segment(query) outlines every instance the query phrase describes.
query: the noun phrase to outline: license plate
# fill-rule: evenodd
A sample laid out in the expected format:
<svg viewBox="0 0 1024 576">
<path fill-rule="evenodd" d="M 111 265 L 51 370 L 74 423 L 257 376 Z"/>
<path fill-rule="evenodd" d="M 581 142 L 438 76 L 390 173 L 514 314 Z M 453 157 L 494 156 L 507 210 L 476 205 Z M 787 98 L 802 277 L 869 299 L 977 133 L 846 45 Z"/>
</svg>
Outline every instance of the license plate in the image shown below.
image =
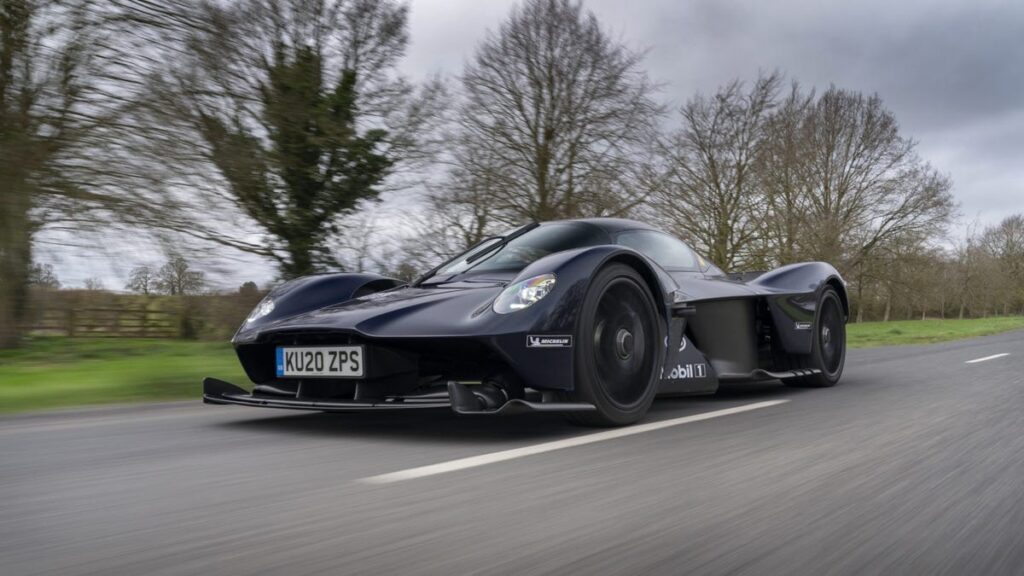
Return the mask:
<svg viewBox="0 0 1024 576">
<path fill-rule="evenodd" d="M 364 375 L 364 351 L 362 346 L 321 346 L 319 347 L 277 347 L 276 352 L 276 373 L 278 377 L 319 377 L 342 378 L 358 378 Z"/>
</svg>

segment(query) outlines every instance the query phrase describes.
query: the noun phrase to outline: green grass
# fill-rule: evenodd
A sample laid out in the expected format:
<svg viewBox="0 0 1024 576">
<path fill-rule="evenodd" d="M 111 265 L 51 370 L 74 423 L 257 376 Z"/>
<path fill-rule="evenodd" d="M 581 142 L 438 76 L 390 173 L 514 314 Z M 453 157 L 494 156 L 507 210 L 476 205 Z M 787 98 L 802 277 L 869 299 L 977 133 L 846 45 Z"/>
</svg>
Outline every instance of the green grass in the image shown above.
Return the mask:
<svg viewBox="0 0 1024 576">
<path fill-rule="evenodd" d="M 225 343 L 143 339 L 76 339 L 48 337 L 34 339 L 20 349 L 0 351 L 0 412 L 16 412 L 69 406 L 181 399 L 195 399 L 198 403 L 201 393 L 201 381 L 204 376 L 217 376 L 243 385 L 248 382 L 230 345 Z"/>
<path fill-rule="evenodd" d="M 882 322 L 852 323 L 847 326 L 848 345 L 852 348 L 864 348 L 895 345 L 928 344 L 994 334 L 1024 328 L 1024 316 L 1010 316 L 960 320 L 954 319 L 936 319 Z"/>
</svg>

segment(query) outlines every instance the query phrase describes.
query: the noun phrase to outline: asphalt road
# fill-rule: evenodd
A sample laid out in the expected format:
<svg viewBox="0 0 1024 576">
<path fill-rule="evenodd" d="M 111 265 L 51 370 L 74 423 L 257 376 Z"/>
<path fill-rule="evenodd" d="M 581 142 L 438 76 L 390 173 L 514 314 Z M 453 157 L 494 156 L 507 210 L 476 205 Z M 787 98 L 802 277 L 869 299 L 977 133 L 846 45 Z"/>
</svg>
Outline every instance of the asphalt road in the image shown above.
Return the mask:
<svg viewBox="0 0 1024 576">
<path fill-rule="evenodd" d="M 1024 331 L 957 343 L 850 352 L 844 382 L 830 390 L 790 390 L 779 385 L 733 386 L 714 397 L 659 401 L 647 420 L 664 426 L 620 437 L 583 437 L 596 432 L 564 425 L 557 417 L 461 418 L 450 414 L 326 415 L 186 404 L 0 419 L 0 574 L 31 574 L 743 574 L 1024 574 Z M 706 414 L 739 406 L 749 408 L 711 418 Z M 1009 355 L 971 364 L 966 361 L 1004 353 Z M 749 409 L 750 405 L 778 400 L 787 402 Z"/>
</svg>

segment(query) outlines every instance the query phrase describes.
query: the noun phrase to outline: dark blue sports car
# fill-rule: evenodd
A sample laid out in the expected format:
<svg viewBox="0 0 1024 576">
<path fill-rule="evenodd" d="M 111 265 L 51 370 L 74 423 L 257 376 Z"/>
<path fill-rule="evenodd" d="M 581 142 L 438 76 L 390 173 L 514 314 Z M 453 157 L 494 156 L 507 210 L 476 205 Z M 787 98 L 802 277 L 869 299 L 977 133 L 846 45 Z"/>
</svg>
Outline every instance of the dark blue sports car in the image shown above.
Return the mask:
<svg viewBox="0 0 1024 576">
<path fill-rule="evenodd" d="M 845 355 L 845 325 L 850 310 L 844 281 L 832 266 L 818 261 L 788 265 L 763 274 L 727 275 L 674 237 L 635 220 L 587 219 L 527 224 L 502 237 L 492 237 L 409 283 L 372 274 L 342 273 L 314 275 L 287 282 L 271 292 L 251 314 L 232 339 L 241 363 L 254 385 L 252 392 L 210 377 L 203 382 L 205 403 L 328 411 L 401 410 L 447 407 L 464 414 L 500 414 L 533 410 L 565 413 L 574 422 L 591 425 L 624 425 L 642 419 L 655 397 L 715 393 L 720 382 L 778 379 L 791 386 L 834 386 L 842 374 Z"/>
</svg>

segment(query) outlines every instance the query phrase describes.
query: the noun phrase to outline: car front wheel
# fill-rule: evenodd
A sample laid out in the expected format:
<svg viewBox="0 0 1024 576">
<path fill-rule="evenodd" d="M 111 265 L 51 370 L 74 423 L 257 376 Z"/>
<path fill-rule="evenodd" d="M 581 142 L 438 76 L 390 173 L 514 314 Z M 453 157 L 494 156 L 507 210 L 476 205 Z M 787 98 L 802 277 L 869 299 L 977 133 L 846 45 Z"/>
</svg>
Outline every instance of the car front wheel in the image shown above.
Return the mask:
<svg viewBox="0 0 1024 576">
<path fill-rule="evenodd" d="M 619 426 L 634 423 L 646 414 L 656 394 L 658 368 L 662 348 L 663 330 L 652 295 L 639 273 L 631 267 L 623 264 L 613 264 L 601 269 L 592 282 L 583 302 L 576 338 L 574 390 L 566 395 L 574 401 L 591 403 L 598 409 L 594 412 L 573 413 L 569 417 L 574 423 L 593 426 Z"/>
</svg>

